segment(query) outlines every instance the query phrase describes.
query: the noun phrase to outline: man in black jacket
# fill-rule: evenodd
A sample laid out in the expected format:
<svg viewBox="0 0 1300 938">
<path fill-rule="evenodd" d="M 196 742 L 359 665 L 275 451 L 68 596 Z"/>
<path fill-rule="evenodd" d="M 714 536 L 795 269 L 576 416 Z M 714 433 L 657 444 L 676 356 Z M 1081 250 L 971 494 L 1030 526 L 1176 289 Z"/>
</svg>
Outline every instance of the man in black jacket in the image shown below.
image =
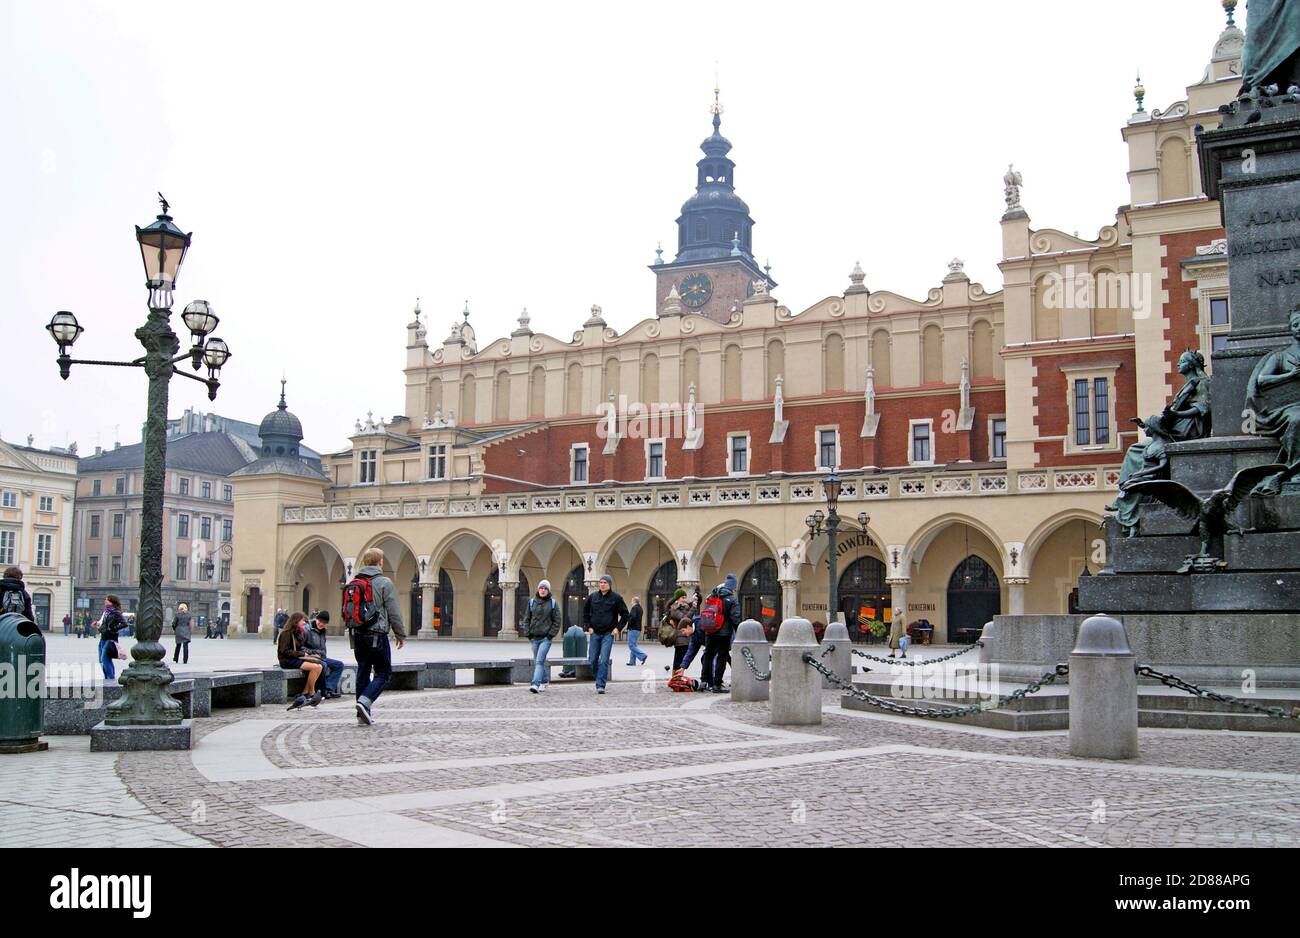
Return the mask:
<svg viewBox="0 0 1300 938">
<path fill-rule="evenodd" d="M 723 621 L 721 630 L 711 632 L 701 626 L 705 634 L 705 642 L 701 665 L 703 682 L 715 693 L 726 693 L 729 689 L 723 684 L 732 640 L 740 622 L 740 604 L 736 593 L 737 581 L 734 574 L 728 574 L 724 582 L 712 590 L 702 606 L 701 615 L 706 615 L 710 605 L 709 600 L 716 597 L 721 600 Z"/>
<path fill-rule="evenodd" d="M 629 660 L 628 665 L 634 667 L 647 661 L 649 657 L 640 650 L 638 643 L 641 635 L 643 617 L 644 613 L 638 597 L 634 596 L 630 607 L 626 630 L 628 638 L 629 652 Z"/>
<path fill-rule="evenodd" d="M 304 635 L 303 647 L 304 652 L 318 657 L 324 666 L 325 671 L 323 695 L 324 699 L 335 699 L 342 696 L 339 686 L 345 665 L 341 660 L 329 658 L 327 654 L 327 630 L 330 619 L 329 611 L 321 610 L 314 615 Z"/>
<path fill-rule="evenodd" d="M 600 577 L 597 590 L 589 595 L 584 606 L 583 617 L 583 626 L 589 637 L 589 663 L 595 674 L 597 694 L 604 694 L 611 667 L 610 660 L 613 642 L 628 619 L 629 611 L 622 597 L 612 589 L 612 577 L 607 573 Z"/>
</svg>

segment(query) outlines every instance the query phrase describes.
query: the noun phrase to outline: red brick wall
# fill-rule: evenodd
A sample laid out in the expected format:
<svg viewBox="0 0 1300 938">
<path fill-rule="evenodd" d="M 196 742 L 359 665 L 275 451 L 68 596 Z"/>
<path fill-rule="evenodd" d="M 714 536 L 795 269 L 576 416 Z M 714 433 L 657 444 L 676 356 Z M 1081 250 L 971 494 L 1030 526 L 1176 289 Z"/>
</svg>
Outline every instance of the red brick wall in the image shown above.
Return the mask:
<svg viewBox="0 0 1300 938">
<path fill-rule="evenodd" d="M 713 284 L 713 292 L 709 301 L 702 307 L 692 310 L 683 304 L 683 312 L 703 314 L 716 321 L 726 323 L 730 317 L 732 306 L 739 306 L 748 296 L 748 290 L 755 276 L 747 267 L 736 261 L 721 261 L 716 265 L 659 271 L 656 280 L 656 311 L 662 309 L 672 285 L 697 272 L 702 272 L 708 275 Z"/>
<path fill-rule="evenodd" d="M 1073 400 L 1067 376 L 1059 366 L 1120 361 L 1115 374 L 1114 385 L 1116 426 L 1111 428 L 1113 433 L 1126 432 L 1133 429 L 1130 419 L 1136 415 L 1135 355 L 1132 350 L 1103 349 L 1092 351 L 1081 351 L 1067 354 L 1034 356 L 1037 372 L 1034 382 L 1038 409 L 1037 428 L 1039 436 L 1066 436 L 1069 431 L 1069 413 Z M 1052 440 L 1035 443 L 1039 466 L 1094 465 L 1121 461 L 1122 453 L 1091 453 L 1065 455 L 1063 441 Z"/>
<path fill-rule="evenodd" d="M 1169 385 L 1174 389 L 1181 387 L 1183 380 L 1178 374 L 1177 361 L 1183 351 L 1189 348 L 1200 349 L 1200 341 L 1197 331 L 1199 320 L 1198 301 L 1190 295 L 1195 282 L 1182 280 L 1181 260 L 1195 255 L 1196 247 L 1227 236 L 1222 228 L 1161 236 L 1161 242 L 1165 250 L 1164 266 L 1166 271 L 1162 286 L 1168 293 L 1169 298 L 1162 313 L 1169 321 L 1164 334 L 1169 346 L 1164 356 L 1168 365 Z M 1208 361 L 1209 349 L 1201 349 Z"/>
</svg>

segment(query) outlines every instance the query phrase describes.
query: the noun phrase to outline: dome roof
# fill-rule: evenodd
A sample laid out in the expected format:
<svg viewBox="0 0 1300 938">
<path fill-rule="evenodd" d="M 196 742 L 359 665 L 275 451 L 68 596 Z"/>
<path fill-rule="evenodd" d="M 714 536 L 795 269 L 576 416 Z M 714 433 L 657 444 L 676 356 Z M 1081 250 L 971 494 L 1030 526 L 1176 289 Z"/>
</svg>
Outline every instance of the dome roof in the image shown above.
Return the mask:
<svg viewBox="0 0 1300 938">
<path fill-rule="evenodd" d="M 284 381 L 282 381 L 282 393 L 277 408 L 265 416 L 259 425 L 258 434 L 264 440 L 269 436 L 283 436 L 292 437 L 296 441 L 301 441 L 303 435 L 301 423 L 295 415 L 288 411 L 284 393 Z"/>
</svg>

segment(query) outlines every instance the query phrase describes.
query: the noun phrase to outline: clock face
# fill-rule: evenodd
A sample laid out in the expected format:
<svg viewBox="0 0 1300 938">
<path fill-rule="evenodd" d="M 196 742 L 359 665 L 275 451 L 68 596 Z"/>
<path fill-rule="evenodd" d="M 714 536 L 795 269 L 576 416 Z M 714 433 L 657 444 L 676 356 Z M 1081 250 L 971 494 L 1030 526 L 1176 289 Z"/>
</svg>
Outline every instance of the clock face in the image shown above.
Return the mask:
<svg viewBox="0 0 1300 938">
<path fill-rule="evenodd" d="M 688 308 L 699 308 L 706 304 L 712 296 L 713 286 L 711 279 L 705 273 L 696 273 L 685 278 L 681 283 L 679 291 L 683 302 Z"/>
</svg>

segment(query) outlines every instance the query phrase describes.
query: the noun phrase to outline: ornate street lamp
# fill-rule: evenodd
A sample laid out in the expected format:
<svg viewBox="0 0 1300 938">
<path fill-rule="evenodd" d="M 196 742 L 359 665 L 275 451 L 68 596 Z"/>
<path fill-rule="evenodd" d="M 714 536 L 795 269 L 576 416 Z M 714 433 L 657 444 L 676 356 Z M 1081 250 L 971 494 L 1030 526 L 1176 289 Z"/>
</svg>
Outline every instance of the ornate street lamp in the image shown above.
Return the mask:
<svg viewBox="0 0 1300 938">
<path fill-rule="evenodd" d="M 839 528 L 842 522 L 837 509 L 842 487 L 842 479 L 833 471 L 821 483 L 827 503 L 827 510 L 825 514 L 819 509 L 806 517 L 805 523 L 809 530 L 808 535 L 810 540 L 825 531 L 829 538 L 828 551 L 829 582 L 828 587 L 828 623 L 835 621 L 838 614 L 838 571 L 837 542 Z M 866 512 L 858 512 L 857 523 L 863 533 L 867 531 L 870 518 Z"/>
<path fill-rule="evenodd" d="M 194 301 L 181 316 L 192 337 L 192 348 L 178 356 L 179 342 L 169 323 L 175 284 L 192 237 L 178 228 L 168 213 L 169 204 L 160 196 L 162 211 L 151 225 L 136 228 L 149 294 L 149 313 L 145 324 L 134 332 L 146 351 L 143 357 L 127 362 L 71 359 L 69 351 L 83 330 L 71 312 L 58 311 L 46 327 L 60 349 L 57 361 L 62 379 L 68 379 L 72 364 L 143 368 L 148 379 L 148 401 L 144 437 L 144 474 L 140 548 L 140 596 L 131 664 L 118 679 L 125 689 L 121 698 L 108 706 L 105 721 L 108 727 L 173 727 L 182 724 L 181 706 L 166 690 L 174 678 L 164 660 L 165 650 L 159 641 L 163 626 L 162 583 L 163 513 L 166 449 L 166 424 L 169 384 L 172 375 L 180 375 L 206 385 L 210 399 L 215 399 L 220 369 L 231 356 L 226 342 L 209 336 L 219 320 L 205 301 Z M 175 741 L 156 739 L 148 733 L 124 748 L 175 748 Z M 179 370 L 175 365 L 188 359 L 196 371 L 202 362 L 208 368 L 207 379 Z M 211 561 L 204 565 L 206 576 L 211 577 Z M 92 749 L 97 747 L 92 733 Z"/>
</svg>

